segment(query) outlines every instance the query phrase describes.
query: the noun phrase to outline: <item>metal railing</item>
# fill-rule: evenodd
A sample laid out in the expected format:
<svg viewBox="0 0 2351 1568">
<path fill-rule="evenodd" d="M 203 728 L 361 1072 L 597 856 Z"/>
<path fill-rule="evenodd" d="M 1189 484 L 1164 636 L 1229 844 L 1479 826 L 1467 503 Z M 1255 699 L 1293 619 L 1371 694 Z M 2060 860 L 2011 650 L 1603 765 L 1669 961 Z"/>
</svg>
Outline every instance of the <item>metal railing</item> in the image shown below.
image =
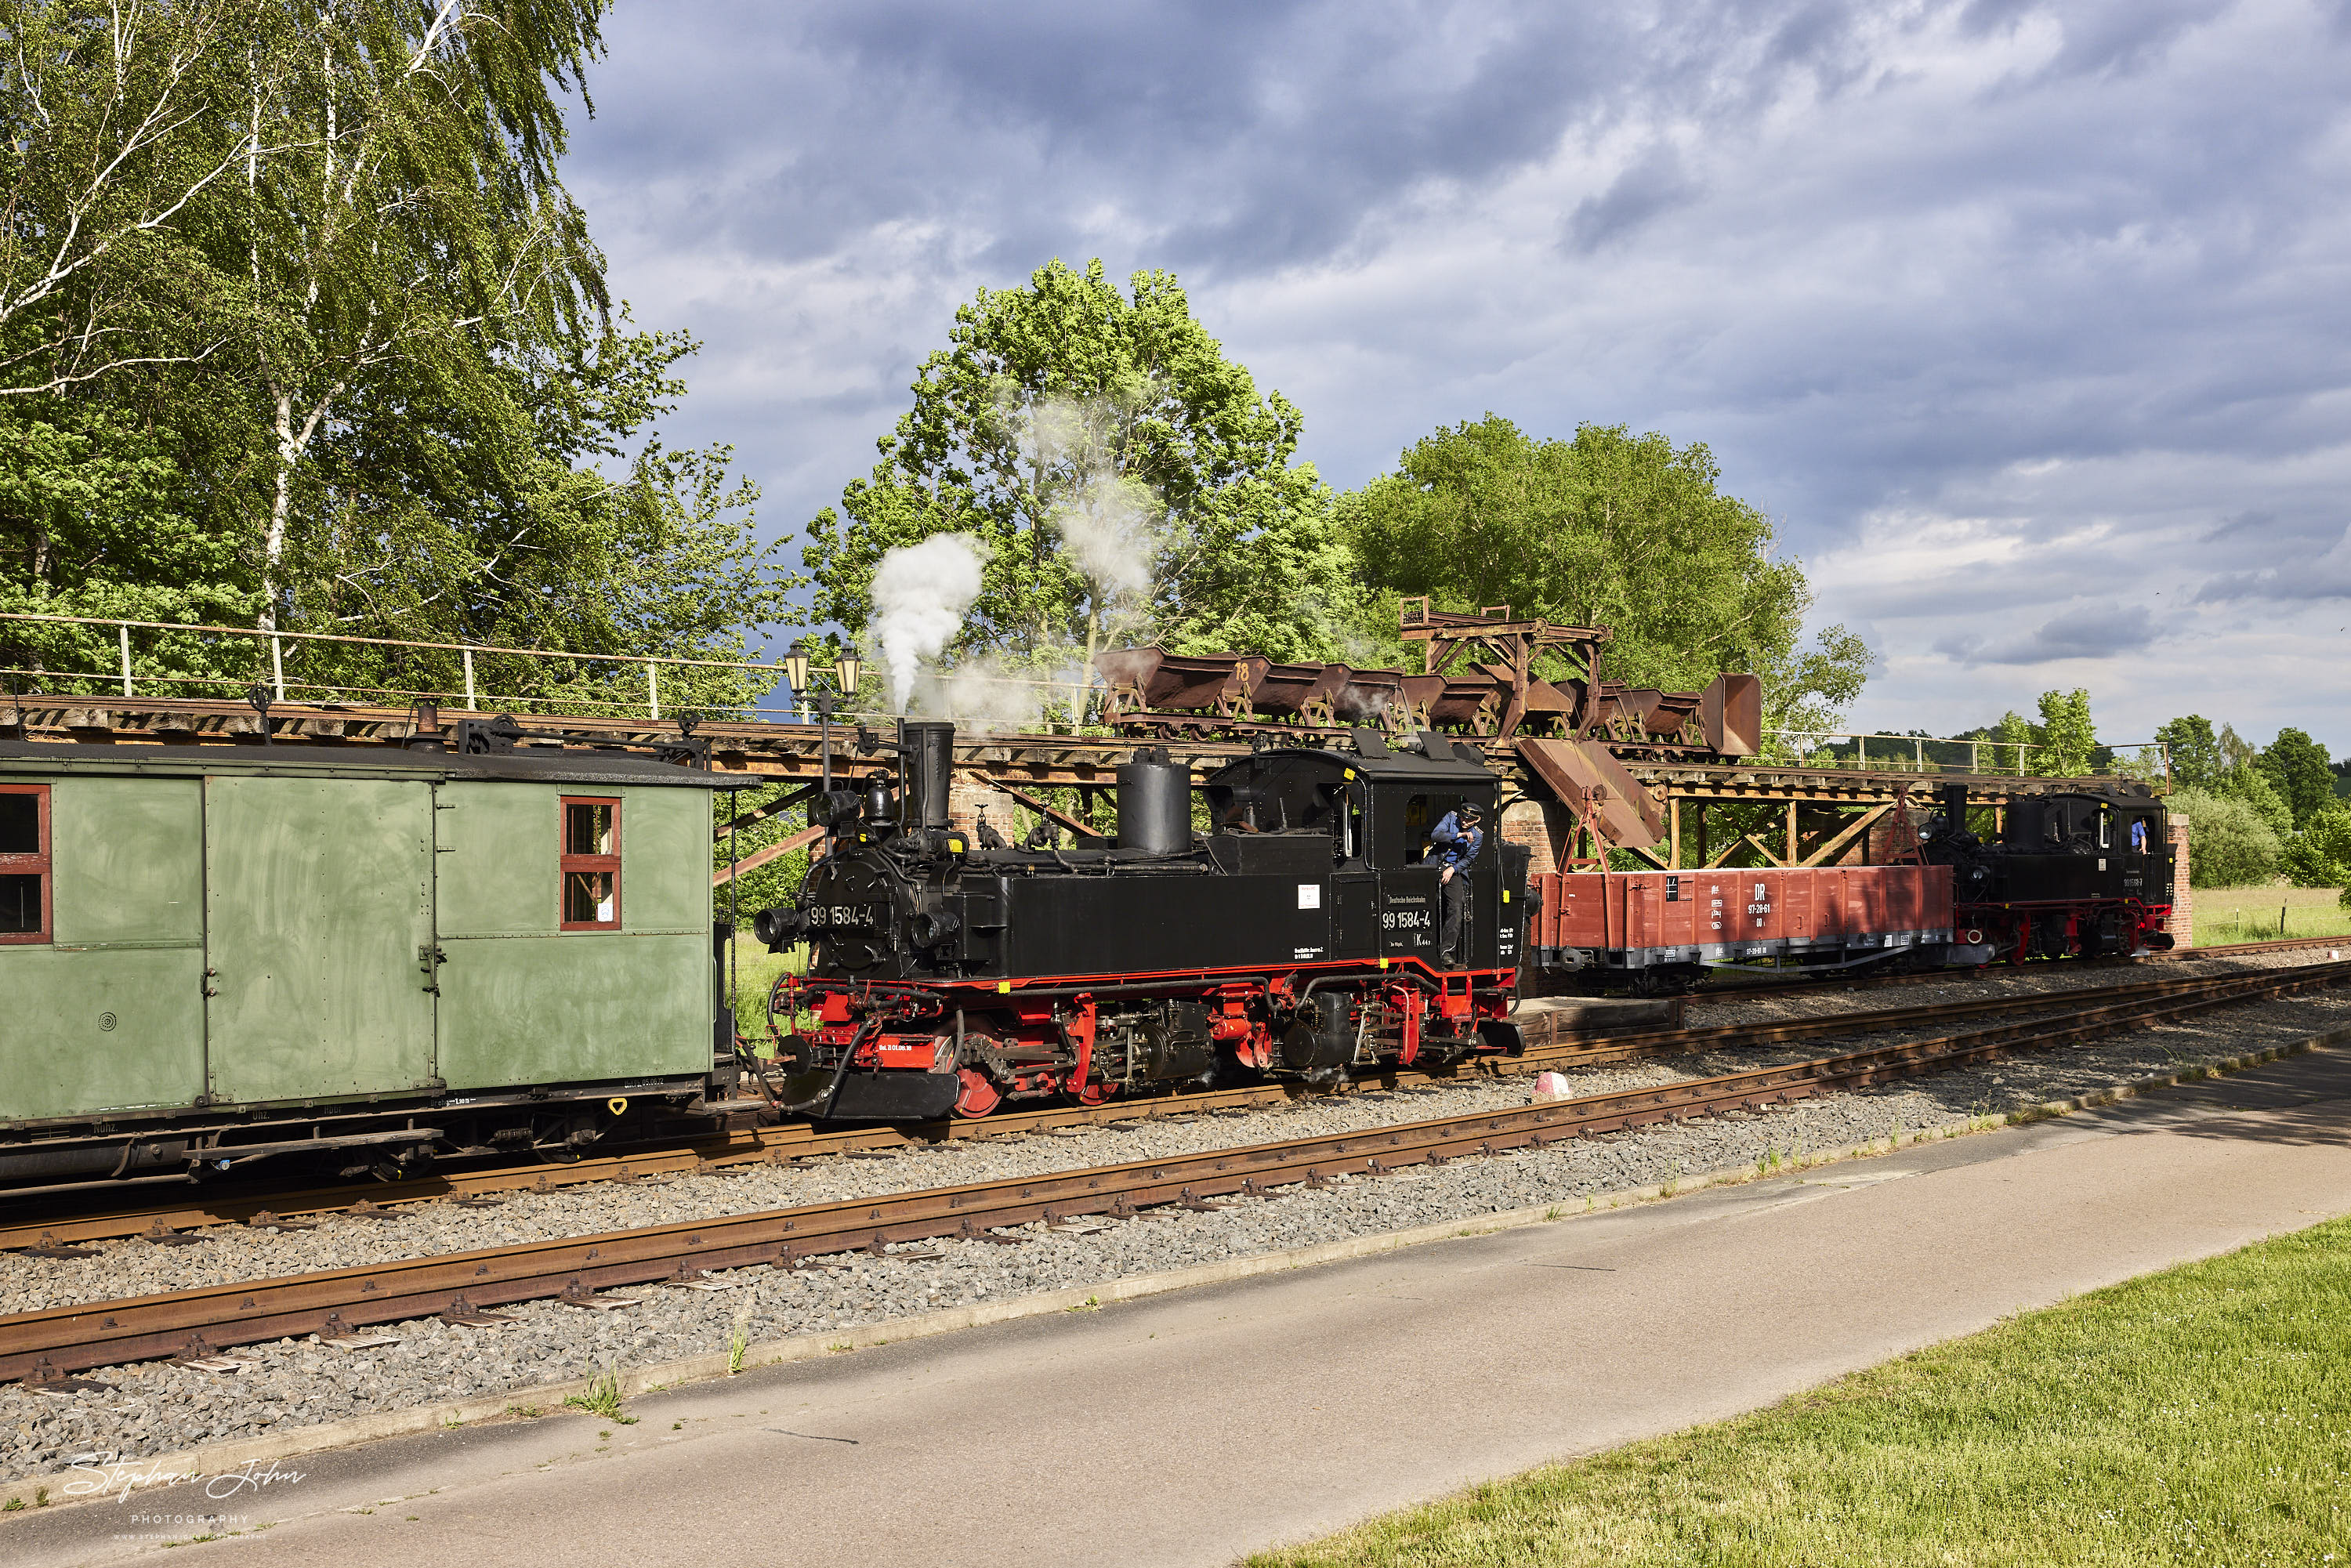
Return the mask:
<svg viewBox="0 0 2351 1568">
<path fill-rule="evenodd" d="M 1825 743 L 1816 747 L 1790 743 L 1785 748 L 1810 766 L 1865 771 L 1896 771 L 1919 774 L 1989 774 L 2032 777 L 2031 754 L 2053 750 L 2049 744 L 1987 737 L 1946 738 L 1871 732 L 1782 730 L 1769 732 L 1768 738 L 1787 743 L 1812 741 Z M 2100 743 L 2097 748 L 2111 755 L 2115 765 L 2111 771 L 2121 776 L 2169 782 L 2168 744 L 2151 741 L 2136 743 Z M 1964 762 L 1928 758 L 1928 747 L 1968 749 Z M 1823 759 L 1822 753 L 1834 742 L 1853 742 L 1854 754 L 1849 758 L 1833 752 Z M 1880 743 L 1880 761 L 1870 757 L 1871 742 Z"/>
<path fill-rule="evenodd" d="M 765 677 L 758 691 L 771 695 L 786 667 L 780 663 L 620 653 L 590 653 L 506 646 L 29 612 L 0 612 L 0 622 L 32 622 L 114 630 L 119 657 L 117 670 L 84 671 L 0 664 L 0 676 L 118 685 L 122 697 L 136 698 L 139 685 L 221 687 L 240 694 L 256 684 L 267 684 L 274 701 L 374 699 L 394 706 L 419 702 L 460 703 L 470 711 L 567 707 L 663 716 L 661 670 L 713 670 Z M 1946 739 L 1873 732 L 1781 730 L 1767 734 L 1808 766 L 1913 773 L 2027 774 L 2026 754 L 2050 749 L 2045 744 L 1986 738 Z M 287 676 L 287 643 L 332 644 L 458 655 L 458 685 L 449 689 L 337 684 Z M 485 690 L 476 684 L 476 656 L 551 662 L 559 666 L 640 668 L 645 684 L 643 701 L 578 690 L 534 694 Z M 133 631 L 242 640 L 256 645 L 256 664 L 266 643 L 268 679 L 137 669 Z M 778 716 L 810 723 L 810 707 L 794 693 L 778 700 L 736 704 L 692 703 L 695 712 Z M 2109 753 L 2133 752 L 2127 776 L 2168 781 L 2168 747 L 2160 742 L 2106 746 Z M 1075 681 L 964 675 L 987 685 L 1067 694 L 1081 688 Z M 838 717 L 852 720 L 896 717 L 879 703 L 857 707 L 842 702 L 834 708 Z M 1099 725 L 1073 725 L 1040 713 L 1037 726 L 1047 733 L 1112 733 Z M 1822 758 L 1803 742 L 1854 742 L 1855 756 Z M 1929 747 L 1969 747 L 1964 765 L 1928 758 Z M 1085 687 L 1100 690 L 1100 677 L 1089 670 Z M 1883 763 L 1870 757 L 1870 743 L 1880 743 Z M 967 724 L 979 716 L 935 715 Z"/>
<path fill-rule="evenodd" d="M 0 663 L 0 676 L 31 676 L 43 680 L 119 684 L 121 697 L 136 699 L 140 685 L 225 688 L 239 694 L 259 683 L 271 688 L 273 701 L 360 698 L 400 706 L 417 702 L 460 703 L 468 710 L 564 707 L 638 714 L 657 720 L 663 716 L 661 670 L 716 670 L 764 676 L 758 688 L 763 695 L 773 692 L 786 667 L 779 662 L 616 653 L 587 653 L 555 650 L 29 612 L 0 612 L 0 621 L 114 629 L 120 665 L 112 671 L 71 670 Z M 458 654 L 458 685 L 448 688 L 350 685 L 287 676 L 285 660 L 287 644 L 316 643 Z M 476 682 L 475 656 L 643 669 L 643 700 L 579 691 L 531 694 L 483 689 Z M 263 643 L 268 657 L 267 678 L 193 674 L 154 669 L 138 670 L 131 634 L 135 630 L 186 635 L 205 639 L 239 639 L 254 644 L 256 673 Z M 745 704 L 693 703 L 695 712 L 792 716 L 810 723 L 810 708 L 796 694 Z M 986 685 L 1070 691 L 1071 682 L 988 676 Z M 856 707 L 837 705 L 836 716 L 852 720 L 895 717 L 878 704 Z"/>
</svg>

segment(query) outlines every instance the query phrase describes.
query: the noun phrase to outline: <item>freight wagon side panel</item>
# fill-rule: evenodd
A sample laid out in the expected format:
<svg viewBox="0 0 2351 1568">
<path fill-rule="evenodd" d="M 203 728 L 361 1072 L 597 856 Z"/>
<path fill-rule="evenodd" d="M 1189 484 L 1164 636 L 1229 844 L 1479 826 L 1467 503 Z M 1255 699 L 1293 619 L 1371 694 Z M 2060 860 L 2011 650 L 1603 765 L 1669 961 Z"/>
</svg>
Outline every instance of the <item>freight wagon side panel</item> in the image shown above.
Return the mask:
<svg viewBox="0 0 2351 1568">
<path fill-rule="evenodd" d="M 709 810 L 706 793 L 683 789 L 617 789 L 483 781 L 441 787 L 438 930 L 442 953 L 438 1026 L 440 1071 L 451 1090 L 704 1075 L 712 1056 Z M 565 796 L 616 802 L 619 808 L 618 930 L 562 930 L 562 802 Z"/>
<path fill-rule="evenodd" d="M 205 779 L 206 961 L 214 973 L 206 1009 L 212 1093 L 229 1103 L 321 1099 L 412 1091 L 433 1082 L 432 932 L 433 810 L 431 786 L 415 780 L 217 776 Z"/>
<path fill-rule="evenodd" d="M 53 937 L 47 944 L 0 946 L 0 1121 L 191 1105 L 204 1091 L 202 793 L 196 779 L 67 777 L 49 787 Z"/>
</svg>

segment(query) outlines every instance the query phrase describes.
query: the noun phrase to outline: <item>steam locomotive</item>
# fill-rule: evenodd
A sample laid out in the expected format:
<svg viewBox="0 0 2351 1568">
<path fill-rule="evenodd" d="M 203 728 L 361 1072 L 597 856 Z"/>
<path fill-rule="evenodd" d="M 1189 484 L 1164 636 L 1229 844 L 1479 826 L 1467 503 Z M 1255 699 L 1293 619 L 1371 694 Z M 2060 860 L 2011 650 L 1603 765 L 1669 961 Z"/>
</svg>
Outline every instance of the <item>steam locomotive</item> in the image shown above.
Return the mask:
<svg viewBox="0 0 2351 1568">
<path fill-rule="evenodd" d="M 1422 861 L 1431 828 L 1467 802 L 1496 820 L 1499 780 L 1474 749 L 1426 733 L 1394 739 L 1357 729 L 1351 748 L 1281 747 L 1256 751 L 1211 775 L 1194 801 L 1188 771 L 1152 747 L 1118 768 L 1116 837 L 1082 847 L 990 848 L 949 824 L 952 724 L 906 722 L 896 743 L 898 779 L 823 796 L 811 806 L 828 838 L 794 904 L 761 911 L 753 930 L 773 951 L 806 940 L 813 954 L 806 975 L 779 979 L 769 1002 L 776 1019 L 815 1019 L 779 1039 L 783 1106 L 816 1119 L 900 1122 L 985 1114 L 1008 1103 L 1062 1096 L 1081 1103 L 1236 1074 L 1329 1081 L 1355 1067 L 1447 1063 L 1519 1044 L 1510 1014 L 1521 958 L 1528 852 L 1494 841 L 1466 871 L 1468 914 L 1457 967 L 1439 964 L 1439 870 Z"/>
</svg>

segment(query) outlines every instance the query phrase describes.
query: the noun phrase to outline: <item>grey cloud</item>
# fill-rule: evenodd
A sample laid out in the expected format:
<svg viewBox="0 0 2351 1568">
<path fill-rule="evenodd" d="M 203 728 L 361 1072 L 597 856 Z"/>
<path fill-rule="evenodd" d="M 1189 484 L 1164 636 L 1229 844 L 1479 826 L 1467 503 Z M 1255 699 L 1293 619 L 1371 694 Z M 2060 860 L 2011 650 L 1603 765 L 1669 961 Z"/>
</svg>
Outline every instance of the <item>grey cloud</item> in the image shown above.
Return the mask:
<svg viewBox="0 0 2351 1568">
<path fill-rule="evenodd" d="M 2351 599 L 2351 564 L 2336 559 L 2300 564 L 2271 566 L 2219 574 L 2207 580 L 2193 597 L 2197 604 L 2224 604 L 2247 601 L 2282 605 L 2311 604 L 2332 600 Z"/>
<path fill-rule="evenodd" d="M 1880 509 L 2021 520 L 2050 541 L 2110 519 L 2109 543 L 2042 549 L 2009 578 L 1857 581 L 1821 619 L 1872 618 L 1894 668 L 1938 644 L 1994 674 L 2082 646 L 2067 624 L 2135 594 L 2201 607 L 2135 649 L 2162 658 L 2166 637 L 2235 637 L 2316 579 L 2283 567 L 2342 529 L 2341 476 L 2310 463 L 2339 444 L 2351 353 L 2339 329 L 2351 208 L 2338 158 L 2351 11 L 2163 0 L 1924 0 L 1902 8 L 1809 0 L 1707 0 L 1675 7 L 1355 4 L 978 8 L 935 4 L 652 6 L 622 7 L 569 172 L 647 324 L 695 326 L 709 341 L 681 433 L 734 440 L 770 489 L 767 516 L 796 523 L 866 467 L 914 369 L 974 287 L 1011 285 L 1049 257 L 1176 268 L 1229 350 L 1306 410 L 1308 453 L 1335 483 L 1358 484 L 1426 430 L 1490 407 L 1544 434 L 1617 420 L 1711 444 L 1732 489 L 1783 517 L 1788 548 L 1815 558 L 1857 537 Z M 2053 19 L 2063 46 L 1980 89 L 1935 78 L 1937 50 L 1995 51 Z M 811 321 L 786 282 L 744 290 L 741 276 L 867 284 L 857 322 Z M 823 384 L 801 393 L 757 369 L 809 358 L 819 344 Z M 674 287 L 654 300 L 627 273 L 658 261 Z M 1505 181 L 1521 209 L 1480 205 Z M 2028 482 L 2011 470 L 2055 461 L 2062 470 Z"/>
<path fill-rule="evenodd" d="M 1659 214 L 1692 203 L 1702 188 L 1687 175 L 1677 152 L 1669 146 L 1659 145 L 1628 166 L 1602 194 L 1582 201 L 1567 219 L 1563 239 L 1570 252 L 1586 256 L 1609 241 L 1629 234 Z"/>
<path fill-rule="evenodd" d="M 2022 637 L 2004 637 L 1988 633 L 1964 633 L 1948 636 L 1935 643 L 1933 650 L 1965 665 L 2034 665 L 2061 660 L 2111 657 L 2144 650 L 2158 641 L 2160 621 L 2145 609 L 2110 603 L 2085 605 L 2048 620 Z"/>
</svg>

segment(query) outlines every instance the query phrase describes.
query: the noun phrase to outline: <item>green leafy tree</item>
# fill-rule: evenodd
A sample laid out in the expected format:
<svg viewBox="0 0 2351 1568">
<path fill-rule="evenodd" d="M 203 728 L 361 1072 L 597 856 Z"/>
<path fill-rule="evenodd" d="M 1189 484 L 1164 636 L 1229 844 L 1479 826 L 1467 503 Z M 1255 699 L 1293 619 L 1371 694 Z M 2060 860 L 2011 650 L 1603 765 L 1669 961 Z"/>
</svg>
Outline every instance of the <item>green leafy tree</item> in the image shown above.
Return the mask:
<svg viewBox="0 0 2351 1568">
<path fill-rule="evenodd" d="M 2288 805 L 2297 824 L 2304 824 L 2335 800 L 2335 783 L 2326 747 L 2298 728 L 2282 728 L 2271 745 L 2261 752 L 2255 763 Z"/>
<path fill-rule="evenodd" d="M 2070 692 L 2046 691 L 2039 698 L 2041 749 L 2031 754 L 2032 772 L 2051 777 L 2083 777 L 2093 771 L 2097 745 L 2087 691 L 2078 687 Z"/>
<path fill-rule="evenodd" d="M 1752 671 L 1765 679 L 1767 721 L 1774 727 L 1824 730 L 1859 694 L 1872 657 L 1864 642 L 1836 626 L 1802 647 L 1800 633 L 1812 598 L 1798 561 L 1772 555 L 1773 528 L 1760 508 L 1719 490 L 1720 469 L 1702 443 L 1676 448 L 1665 435 L 1585 424 L 1568 441 L 1535 439 L 1492 413 L 1419 440 L 1345 512 L 1365 580 L 1382 596 L 1431 594 L 1444 608 L 1472 609 L 1507 602 L 1517 614 L 1609 628 L 1614 635 L 1603 656 L 1604 677 L 1670 689 L 1698 689 L 1721 671 Z"/>
<path fill-rule="evenodd" d="M 1347 554 L 1331 522 L 1330 497 L 1310 466 L 1293 462 L 1302 419 L 1280 392 L 1263 394 L 1194 317 L 1176 278 L 1163 271 L 1137 272 L 1123 293 L 1095 260 L 1080 272 L 1055 260 L 1018 288 L 979 291 L 916 374 L 913 406 L 878 444 L 882 460 L 810 524 L 802 559 L 817 587 L 806 620 L 863 633 L 873 617 L 872 574 L 887 551 L 944 533 L 973 535 L 984 558 L 981 589 L 953 646 L 1033 667 L 1068 663 L 1107 643 L 1156 641 L 1193 653 L 1238 647 L 1285 658 L 1313 657 L 1353 606 Z"/>
<path fill-rule="evenodd" d="M 2266 772 L 2249 760 L 2233 766 L 2216 781 L 2212 792 L 2243 803 L 2258 816 L 2281 841 L 2291 835 L 2294 824 L 2292 810 Z"/>
<path fill-rule="evenodd" d="M 416 6 L 394 0 L 349 1 L 258 16 L 256 57 L 290 61 L 293 68 L 251 84 L 249 144 L 278 143 L 286 151 L 246 170 L 240 235 L 254 279 L 246 347 L 273 440 L 261 529 L 266 625 L 284 606 L 278 570 L 302 512 L 316 517 L 333 506 L 307 467 L 329 424 L 391 412 L 413 396 L 498 422 L 503 361 L 576 337 L 607 308 L 601 263 L 580 212 L 555 174 L 567 139 L 559 95 L 600 49 L 601 0 L 507 0 L 497 5 Z"/>
<path fill-rule="evenodd" d="M 2351 809 L 2340 804 L 2332 804 L 2315 812 L 2284 847 L 2280 866 L 2294 885 L 2305 887 L 2332 887 L 2351 889 Z"/>
<path fill-rule="evenodd" d="M 2210 789 L 2229 766 L 2211 722 L 2201 716 L 2191 715 L 2170 720 L 2157 729 L 2155 738 L 2168 747 L 2171 779 L 2176 788 Z"/>
<path fill-rule="evenodd" d="M 2037 745 L 2041 738 L 2039 729 L 2014 711 L 2009 710 L 1991 733 L 2001 743 L 1991 749 L 1990 764 L 1993 770 L 2022 774 L 2032 773 L 2037 767 L 2036 753 L 2027 748 Z"/>
<path fill-rule="evenodd" d="M 273 99 L 280 94 L 287 63 L 256 28 L 276 10 L 249 0 L 184 0 L 184 4 L 125 5 L 110 0 L 6 0 L 0 4 L 0 33 L 8 43 L 0 72 L 0 115 L 11 148 L 0 226 L 0 395 L 43 397 L 131 369 L 200 363 L 227 344 L 235 300 L 246 287 L 243 269 L 225 266 L 217 246 L 222 197 L 248 172 L 273 166 L 283 148 L 256 139 L 246 105 L 254 91 Z"/>
<path fill-rule="evenodd" d="M 754 488 L 729 476 L 726 449 L 674 453 L 653 432 L 684 390 L 673 367 L 695 347 L 684 336 L 613 329 L 599 256 L 555 169 L 564 143 L 563 99 L 599 52 L 603 0 L 298 3 L 218 0 L 131 7 L 60 0 L 7 7 L 13 52 L 0 70 L 0 109 L 18 153 L 0 244 L 0 603 L 10 609 L 602 653 L 726 658 L 780 608 L 776 570 L 750 529 Z M 297 685 L 458 690 L 456 655 L 290 642 L 288 675 Z M 481 658 L 475 672 L 488 699 L 643 702 L 643 669 L 614 664 L 528 665 Z M 270 667 L 252 643 L 142 631 L 132 647 L 140 669 L 242 685 Z M 19 624 L 8 638 L 42 671 L 110 669 L 119 652 L 78 630 Z M 679 670 L 665 677 L 664 708 L 746 702 L 758 688 L 731 673 Z"/>
<path fill-rule="evenodd" d="M 2169 810 L 2189 817 L 2191 883 L 2198 888 L 2248 886 L 2268 883 L 2276 873 L 2283 849 L 2279 836 L 2254 809 L 2240 799 L 2203 790 L 2186 789 L 2169 797 Z"/>
</svg>

